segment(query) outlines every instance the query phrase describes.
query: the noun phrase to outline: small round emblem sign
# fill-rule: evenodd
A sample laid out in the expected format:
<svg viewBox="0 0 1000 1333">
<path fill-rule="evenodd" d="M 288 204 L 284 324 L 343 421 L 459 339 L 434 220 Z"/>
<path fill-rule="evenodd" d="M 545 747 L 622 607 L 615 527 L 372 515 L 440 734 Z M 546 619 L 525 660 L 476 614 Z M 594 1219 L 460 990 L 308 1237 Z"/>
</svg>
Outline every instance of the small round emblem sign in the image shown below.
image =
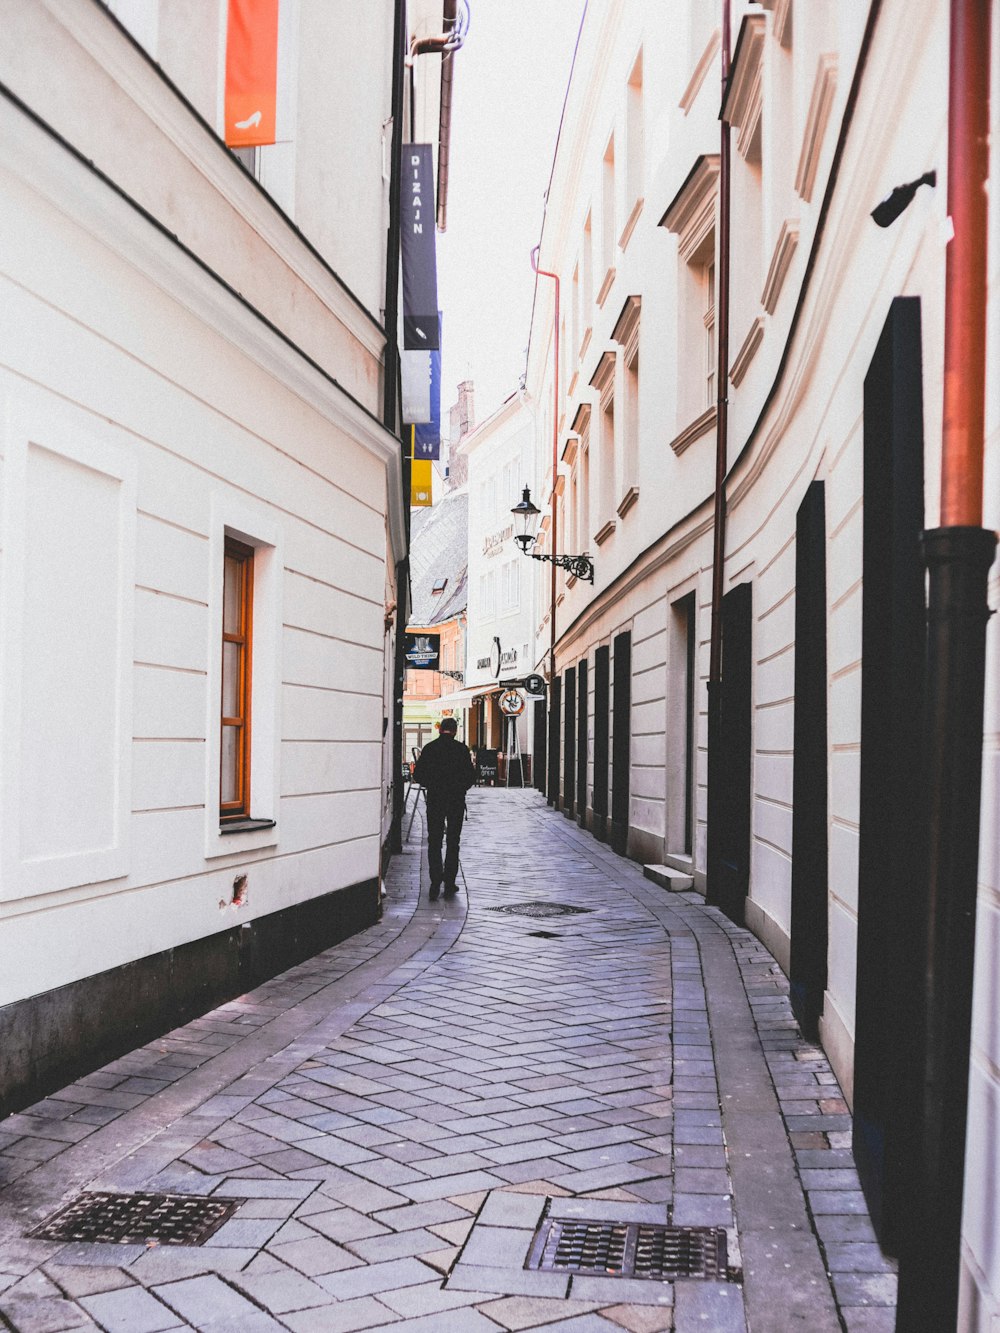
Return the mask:
<svg viewBox="0 0 1000 1333">
<path fill-rule="evenodd" d="M 517 717 L 524 711 L 525 701 L 519 692 L 515 689 L 509 689 L 502 693 L 499 700 L 499 705 L 501 712 L 510 717 Z"/>
<path fill-rule="evenodd" d="M 545 682 L 543 677 L 539 674 L 530 674 L 524 678 L 524 688 L 529 695 L 536 696 L 544 695 L 545 691 Z"/>
</svg>

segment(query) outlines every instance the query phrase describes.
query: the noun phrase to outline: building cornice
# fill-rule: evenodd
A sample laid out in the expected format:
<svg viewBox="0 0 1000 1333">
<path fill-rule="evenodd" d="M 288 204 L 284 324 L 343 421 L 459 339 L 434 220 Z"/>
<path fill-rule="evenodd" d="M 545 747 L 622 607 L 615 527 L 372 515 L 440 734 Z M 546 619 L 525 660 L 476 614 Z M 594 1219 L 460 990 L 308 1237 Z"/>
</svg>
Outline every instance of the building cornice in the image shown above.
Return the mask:
<svg viewBox="0 0 1000 1333">
<path fill-rule="evenodd" d="M 631 362 L 638 351 L 638 346 L 641 310 L 641 295 L 631 295 L 626 298 L 611 336 L 614 341 L 622 346 L 626 363 Z"/>
<path fill-rule="evenodd" d="M 767 17 L 761 13 L 744 15 L 733 59 L 729 83 L 719 118 L 729 123 L 736 132 L 737 150 L 745 157 L 760 123 L 763 102 L 762 69 Z"/>
<path fill-rule="evenodd" d="M 678 236 L 680 256 L 687 262 L 706 236 L 714 228 L 720 164 L 719 154 L 703 154 L 698 157 L 658 224 Z"/>
</svg>

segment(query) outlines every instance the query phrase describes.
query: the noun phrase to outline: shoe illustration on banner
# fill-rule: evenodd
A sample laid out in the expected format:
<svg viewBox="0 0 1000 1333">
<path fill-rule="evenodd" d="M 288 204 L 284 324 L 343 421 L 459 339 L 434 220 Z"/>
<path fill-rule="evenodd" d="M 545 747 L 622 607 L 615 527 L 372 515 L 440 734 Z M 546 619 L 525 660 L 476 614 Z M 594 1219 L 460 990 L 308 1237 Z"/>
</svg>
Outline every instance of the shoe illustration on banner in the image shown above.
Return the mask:
<svg viewBox="0 0 1000 1333">
<path fill-rule="evenodd" d="M 245 130 L 254 128 L 260 124 L 262 119 L 262 114 L 260 110 L 256 110 L 251 116 L 244 120 L 235 122 L 235 128 L 239 130 Z"/>
</svg>

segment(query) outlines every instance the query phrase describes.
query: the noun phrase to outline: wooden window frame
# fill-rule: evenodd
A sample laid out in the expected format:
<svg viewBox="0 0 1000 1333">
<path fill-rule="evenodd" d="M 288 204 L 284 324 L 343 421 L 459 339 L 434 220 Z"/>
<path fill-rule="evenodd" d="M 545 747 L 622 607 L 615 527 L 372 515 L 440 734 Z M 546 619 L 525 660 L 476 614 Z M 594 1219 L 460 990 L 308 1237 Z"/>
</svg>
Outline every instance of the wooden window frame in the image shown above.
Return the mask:
<svg viewBox="0 0 1000 1333">
<path fill-rule="evenodd" d="M 220 824 L 250 818 L 252 658 L 253 616 L 254 548 L 227 535 L 224 547 L 222 646 L 223 660 L 220 705 Z M 225 630 L 225 560 L 238 560 L 240 567 L 240 587 L 238 595 L 239 617 L 239 631 L 233 632 Z M 236 800 L 227 802 L 222 800 L 224 737 L 227 726 L 239 728 L 236 758 Z M 240 647 L 237 692 L 238 713 L 230 716 L 222 712 L 225 690 L 225 647 L 226 643 L 235 643 Z"/>
</svg>

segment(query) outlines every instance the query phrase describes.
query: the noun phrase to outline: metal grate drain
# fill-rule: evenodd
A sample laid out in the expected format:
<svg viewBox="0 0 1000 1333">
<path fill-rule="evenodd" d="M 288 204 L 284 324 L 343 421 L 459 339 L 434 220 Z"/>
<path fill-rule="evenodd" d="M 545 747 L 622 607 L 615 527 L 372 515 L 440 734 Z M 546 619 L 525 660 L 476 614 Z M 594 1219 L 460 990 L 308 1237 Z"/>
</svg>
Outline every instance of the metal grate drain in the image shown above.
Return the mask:
<svg viewBox="0 0 1000 1333">
<path fill-rule="evenodd" d="M 619 1222 L 547 1219 L 536 1233 L 525 1267 L 531 1269 L 593 1275 L 672 1281 L 683 1278 L 726 1280 L 730 1275 L 727 1269 L 727 1238 L 725 1230 L 720 1228 L 670 1226 Z"/>
<path fill-rule="evenodd" d="M 488 908 L 487 910 L 500 913 L 520 915 L 537 918 L 542 918 L 589 913 L 593 910 L 565 904 L 542 902 L 529 902 L 517 904 L 507 904 Z"/>
<path fill-rule="evenodd" d="M 83 1194 L 28 1234 L 34 1238 L 95 1243 L 144 1244 L 151 1241 L 169 1245 L 201 1245 L 218 1230 L 240 1205 L 243 1200 L 143 1193 L 130 1195 L 94 1192 Z"/>
</svg>

